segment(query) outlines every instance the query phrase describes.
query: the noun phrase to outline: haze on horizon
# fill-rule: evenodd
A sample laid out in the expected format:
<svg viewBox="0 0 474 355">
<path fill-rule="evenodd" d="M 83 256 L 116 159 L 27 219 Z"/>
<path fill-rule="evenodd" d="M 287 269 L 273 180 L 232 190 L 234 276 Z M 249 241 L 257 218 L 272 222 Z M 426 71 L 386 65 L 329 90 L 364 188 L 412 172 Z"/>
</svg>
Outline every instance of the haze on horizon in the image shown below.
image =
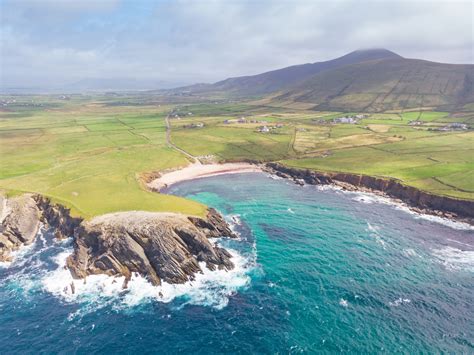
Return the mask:
<svg viewBox="0 0 474 355">
<path fill-rule="evenodd" d="M 291 65 L 333 59 L 360 48 L 386 48 L 408 58 L 416 58 L 449 63 L 473 63 L 473 1 L 354 1 L 264 0 L 256 2 L 247 0 L 229 1 L 200 1 L 178 0 L 174 1 L 118 0 L 0 0 L 0 88 L 17 87 L 60 88 L 85 79 L 109 81 L 136 80 L 138 86 L 170 87 L 201 82 L 213 82 L 230 77 L 255 74 Z"/>
</svg>

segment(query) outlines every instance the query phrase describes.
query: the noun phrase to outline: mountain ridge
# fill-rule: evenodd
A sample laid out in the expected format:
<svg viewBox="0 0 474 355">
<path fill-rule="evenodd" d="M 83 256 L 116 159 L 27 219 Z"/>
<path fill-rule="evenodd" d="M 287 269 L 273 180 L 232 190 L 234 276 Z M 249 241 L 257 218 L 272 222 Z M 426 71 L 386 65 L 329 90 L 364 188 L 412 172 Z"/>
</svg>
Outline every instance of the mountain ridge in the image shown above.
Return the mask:
<svg viewBox="0 0 474 355">
<path fill-rule="evenodd" d="M 405 109 L 417 107 L 429 107 L 449 110 L 458 109 L 465 105 L 474 101 L 474 94 L 472 87 L 474 65 L 437 63 L 416 59 L 392 58 L 354 64 L 319 73 L 288 88 L 280 94 L 273 97 L 274 101 L 288 101 L 314 104 L 314 109 L 378 111 Z"/>
<path fill-rule="evenodd" d="M 474 102 L 474 64 L 456 64 L 440 63 L 417 59 L 408 59 L 386 49 L 368 49 L 354 51 L 332 60 L 291 66 L 254 75 L 230 78 L 211 84 L 200 84 L 174 89 L 170 93 L 186 93 L 192 95 L 226 95 L 230 97 L 244 99 L 262 99 L 267 103 L 297 103 L 318 110 L 355 110 L 376 111 L 408 109 L 418 107 L 428 107 L 446 110 L 464 110 L 466 105 Z"/>
<path fill-rule="evenodd" d="M 245 91 L 244 96 L 251 95 L 263 95 L 283 89 L 284 87 L 305 79 L 320 72 L 351 64 L 372 60 L 387 58 L 403 58 L 390 50 L 382 49 L 364 49 L 354 51 L 340 57 L 330 60 L 311 63 L 300 64 L 273 70 L 258 74 L 235 77 L 228 78 L 211 84 L 196 84 L 174 89 L 180 91 L 189 91 L 197 93 L 228 91 L 232 92 L 238 96 L 240 91 Z"/>
</svg>

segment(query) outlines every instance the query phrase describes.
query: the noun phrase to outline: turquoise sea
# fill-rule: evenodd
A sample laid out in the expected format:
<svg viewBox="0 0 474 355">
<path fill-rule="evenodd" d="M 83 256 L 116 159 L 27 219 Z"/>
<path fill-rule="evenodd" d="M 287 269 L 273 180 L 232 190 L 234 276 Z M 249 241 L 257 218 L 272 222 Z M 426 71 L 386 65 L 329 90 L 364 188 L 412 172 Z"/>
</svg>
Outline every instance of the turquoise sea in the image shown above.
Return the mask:
<svg viewBox="0 0 474 355">
<path fill-rule="evenodd" d="M 64 271 L 61 262 L 71 249 L 71 241 L 55 242 L 50 231 L 42 231 L 34 245 L 20 252 L 12 264 L 0 266 L 0 353 L 203 353 L 336 353 L 474 353 L 474 231 L 467 226 L 431 217 L 419 216 L 374 195 L 346 192 L 312 186 L 299 186 L 258 173 L 210 177 L 175 185 L 168 192 L 198 200 L 216 208 L 223 213 L 240 236 L 238 240 L 220 239 L 219 243 L 232 250 L 237 267 L 232 273 L 207 273 L 191 284 L 175 287 L 167 286 L 164 299 L 158 299 L 156 289 L 137 279 L 128 291 L 118 290 L 100 280 L 88 282 L 75 298 L 62 293 Z"/>
</svg>

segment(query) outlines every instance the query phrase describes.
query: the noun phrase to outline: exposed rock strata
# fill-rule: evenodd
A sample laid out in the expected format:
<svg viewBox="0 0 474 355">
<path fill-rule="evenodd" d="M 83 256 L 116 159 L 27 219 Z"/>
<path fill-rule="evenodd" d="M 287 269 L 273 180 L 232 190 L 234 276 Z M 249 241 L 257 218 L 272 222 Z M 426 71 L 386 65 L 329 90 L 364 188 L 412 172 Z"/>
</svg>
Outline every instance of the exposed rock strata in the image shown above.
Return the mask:
<svg viewBox="0 0 474 355">
<path fill-rule="evenodd" d="M 204 232 L 208 237 L 212 237 L 217 238 L 223 236 L 227 236 L 236 237 L 232 231 L 227 223 L 222 217 L 214 208 L 210 208 L 207 215 L 207 219 L 203 219 L 196 217 L 189 216 L 188 218 L 193 224 Z"/>
<path fill-rule="evenodd" d="M 232 269 L 231 255 L 225 250 L 211 243 L 207 238 L 222 236 L 233 236 L 232 232 L 224 227 L 225 223 L 220 216 L 216 217 L 217 212 L 211 211 L 208 220 L 176 214 L 166 213 L 139 212 L 135 211 L 116 213 L 97 217 L 90 221 L 82 223 L 76 230 L 74 245 L 74 252 L 67 260 L 67 265 L 74 278 L 84 278 L 89 275 L 96 274 L 119 275 L 125 276 L 126 280 L 130 279 L 132 273 L 136 272 L 144 276 L 154 285 L 159 285 L 163 281 L 171 283 L 183 283 L 192 279 L 196 273 L 202 272 L 199 262 L 204 262 L 209 269 Z"/>
<path fill-rule="evenodd" d="M 423 191 L 411 186 L 407 186 L 396 180 L 381 178 L 358 174 L 342 173 L 323 173 L 305 169 L 290 168 L 277 163 L 268 163 L 266 166 L 267 170 L 283 178 L 290 178 L 294 180 L 298 183 L 316 184 L 334 184 L 350 190 L 366 190 L 374 192 L 380 192 L 390 197 L 398 199 L 402 201 L 420 212 L 444 216 L 450 218 L 457 218 L 462 219 L 470 224 L 474 224 L 474 201 L 436 195 Z"/>
<path fill-rule="evenodd" d="M 73 236 L 75 230 L 84 219 L 77 217 L 72 217 L 69 209 L 59 204 L 52 203 L 49 198 L 39 195 L 35 195 L 34 198 L 41 212 L 41 221 L 48 226 L 54 228 L 54 234 L 57 239 L 64 239 Z"/>
<path fill-rule="evenodd" d="M 29 245 L 34 241 L 40 227 L 40 211 L 32 194 L 27 194 L 7 199 L 6 197 L 0 197 L 2 208 L 0 215 L 1 216 L 0 235 L 0 261 L 11 261 L 11 252 L 17 250 L 23 245 Z"/>
<path fill-rule="evenodd" d="M 49 199 L 39 195 L 26 194 L 21 196 L 8 199 L 0 195 L 0 261 L 11 261 L 11 252 L 34 242 L 41 223 L 54 228 L 56 238 L 74 237 L 74 252 L 67 260 L 67 266 L 74 278 L 82 278 L 94 274 L 121 275 L 128 281 L 133 271 L 145 277 L 153 284 L 158 285 L 163 281 L 171 283 L 183 283 L 192 279 L 196 273 L 202 272 L 200 263 L 204 262 L 208 269 L 232 269 L 231 255 L 224 249 L 217 246 L 208 239 L 224 236 L 235 237 L 226 222 L 216 210 L 210 209 L 206 219 L 178 214 L 143 212 L 138 211 L 117 213 L 97 217 L 90 221 L 85 221 L 71 216 L 70 210 L 61 205 L 52 203 Z"/>
</svg>

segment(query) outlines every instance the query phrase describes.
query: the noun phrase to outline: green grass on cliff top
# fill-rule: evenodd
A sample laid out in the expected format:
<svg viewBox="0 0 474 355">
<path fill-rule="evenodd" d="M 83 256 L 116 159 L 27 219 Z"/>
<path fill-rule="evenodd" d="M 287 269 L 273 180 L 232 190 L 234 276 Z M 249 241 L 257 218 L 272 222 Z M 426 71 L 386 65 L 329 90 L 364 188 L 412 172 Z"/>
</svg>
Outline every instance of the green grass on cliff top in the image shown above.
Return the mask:
<svg viewBox="0 0 474 355">
<path fill-rule="evenodd" d="M 129 210 L 171 211 L 197 215 L 205 214 L 205 206 L 183 198 L 149 192 L 140 184 L 140 173 L 162 170 L 187 165 L 187 160 L 182 154 L 166 146 L 164 116 L 176 106 L 148 102 L 145 96 L 131 99 L 99 97 L 91 98 L 73 97 L 69 102 L 46 96 L 17 98 L 17 103 L 4 107 L 0 114 L 0 188 L 10 193 L 31 192 L 41 193 L 73 209 L 75 213 L 87 218 L 105 213 Z M 434 130 L 450 122 L 465 122 L 472 125 L 473 113 L 466 113 L 454 117 L 445 112 L 419 112 L 372 114 L 357 125 L 316 125 L 317 120 L 329 120 L 342 114 L 331 112 L 317 112 L 288 108 L 275 108 L 243 104 L 205 104 L 179 105 L 178 110 L 185 119 L 172 121 L 172 140 L 178 146 L 196 156 L 211 155 L 218 161 L 239 161 L 247 159 L 263 161 L 280 161 L 290 166 L 328 171 L 341 171 L 397 178 L 408 184 L 433 193 L 474 200 L 474 131 L 442 132 Z M 223 124 L 224 119 L 242 117 L 252 120 L 265 121 L 270 125 L 283 124 L 268 134 L 257 133 L 257 127 L 262 124 Z M 191 122 L 203 122 L 205 127 L 192 129 L 183 127 Z M 408 122 L 415 119 L 423 120 L 424 124 L 419 127 L 409 126 Z M 32 107 L 31 100 L 43 104 Z"/>
<path fill-rule="evenodd" d="M 165 134 L 164 115 L 170 108 L 165 106 L 110 106 L 88 102 L 67 102 L 58 104 L 59 108 L 42 109 L 34 108 L 27 110 L 21 107 L 15 112 L 0 113 L 0 167 L 0 188 L 12 192 L 24 191 L 41 193 L 71 208 L 75 214 L 88 218 L 110 212 L 133 210 L 168 211 L 199 215 L 205 215 L 205 206 L 192 201 L 174 196 L 158 194 L 147 191 L 142 187 L 138 177 L 140 173 L 165 169 L 187 165 L 187 160 L 180 154 L 165 145 Z"/>
</svg>

